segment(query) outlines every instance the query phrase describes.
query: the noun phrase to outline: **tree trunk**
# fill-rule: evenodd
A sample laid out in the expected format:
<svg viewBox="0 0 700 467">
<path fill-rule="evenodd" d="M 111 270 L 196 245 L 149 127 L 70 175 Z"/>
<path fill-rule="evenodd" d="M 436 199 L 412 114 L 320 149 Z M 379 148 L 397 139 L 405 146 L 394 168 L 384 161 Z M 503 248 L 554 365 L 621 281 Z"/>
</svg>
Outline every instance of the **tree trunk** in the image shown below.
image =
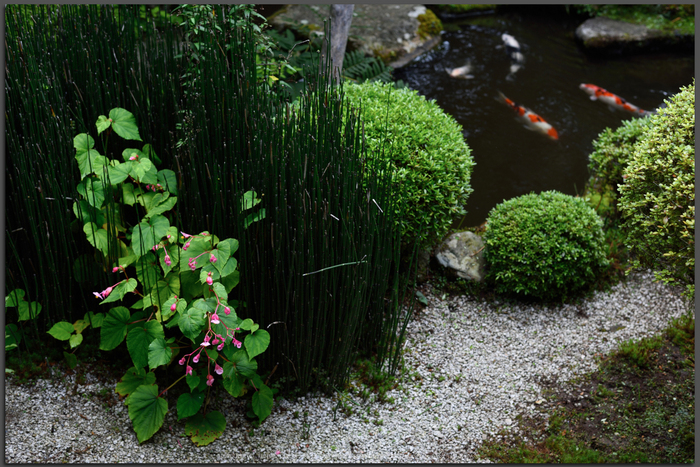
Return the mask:
<svg viewBox="0 0 700 467">
<path fill-rule="evenodd" d="M 338 84 L 341 80 L 343 65 L 343 61 L 354 8 L 354 4 L 332 4 L 330 7 L 331 33 L 330 41 L 331 53 L 331 75 Z"/>
</svg>

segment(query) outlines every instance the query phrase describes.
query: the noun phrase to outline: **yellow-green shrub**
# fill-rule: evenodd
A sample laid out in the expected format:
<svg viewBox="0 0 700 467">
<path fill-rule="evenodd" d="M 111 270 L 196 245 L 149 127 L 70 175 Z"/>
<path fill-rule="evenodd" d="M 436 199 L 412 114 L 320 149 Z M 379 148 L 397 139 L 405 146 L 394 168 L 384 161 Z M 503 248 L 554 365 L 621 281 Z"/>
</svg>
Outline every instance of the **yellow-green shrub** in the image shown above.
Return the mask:
<svg viewBox="0 0 700 467">
<path fill-rule="evenodd" d="M 690 297 L 694 295 L 695 149 L 695 118 L 694 80 L 692 85 L 684 88 L 667 102 L 667 106 L 651 117 L 650 126 L 640 137 L 634 148 L 632 157 L 623 173 L 624 182 L 619 186 L 620 196 L 619 204 L 623 218 L 622 228 L 627 234 L 626 245 L 635 258 L 632 263 L 633 268 L 645 267 L 654 270 L 656 278 L 670 284 L 686 286 L 685 294 Z"/>
</svg>

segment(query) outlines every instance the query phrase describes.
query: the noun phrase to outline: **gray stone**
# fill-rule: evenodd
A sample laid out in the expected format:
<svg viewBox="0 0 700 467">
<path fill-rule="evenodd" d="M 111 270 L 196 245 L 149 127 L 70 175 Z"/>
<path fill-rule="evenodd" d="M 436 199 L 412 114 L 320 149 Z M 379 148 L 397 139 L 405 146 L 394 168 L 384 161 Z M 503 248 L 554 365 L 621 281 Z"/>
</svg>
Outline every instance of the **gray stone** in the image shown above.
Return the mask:
<svg viewBox="0 0 700 467">
<path fill-rule="evenodd" d="M 675 32 L 668 32 L 647 28 L 646 26 L 602 17 L 595 17 L 587 20 L 576 29 L 575 38 L 588 50 L 607 54 L 640 51 L 645 51 L 672 46 L 683 48 L 693 43 L 693 36 L 682 35 Z"/>
<path fill-rule="evenodd" d="M 348 50 L 362 50 L 365 54 L 378 57 L 394 68 L 400 68 L 421 54 L 428 51 L 440 42 L 440 36 L 421 37 L 418 32 L 420 25 L 419 16 L 426 12 L 425 6 L 414 4 L 397 5 L 387 4 L 355 4 L 352 22 L 349 31 Z M 299 25 L 303 25 L 314 34 L 323 35 L 324 22 L 329 16 L 329 4 L 295 4 L 287 6 L 270 17 L 268 22 L 278 29 L 290 27 L 297 29 Z"/>
<path fill-rule="evenodd" d="M 437 249 L 436 258 L 440 264 L 459 277 L 472 280 L 479 282 L 483 279 L 485 262 L 483 255 L 484 244 L 480 236 L 472 232 L 459 232 L 449 236 Z"/>
</svg>

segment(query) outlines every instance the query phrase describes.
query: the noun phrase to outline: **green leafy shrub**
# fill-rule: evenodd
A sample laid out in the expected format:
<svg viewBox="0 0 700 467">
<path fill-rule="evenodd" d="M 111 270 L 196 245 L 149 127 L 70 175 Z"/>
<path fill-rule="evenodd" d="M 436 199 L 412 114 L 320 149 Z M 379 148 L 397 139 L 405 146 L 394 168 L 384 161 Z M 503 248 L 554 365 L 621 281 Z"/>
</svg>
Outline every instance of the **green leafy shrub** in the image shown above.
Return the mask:
<svg viewBox="0 0 700 467">
<path fill-rule="evenodd" d="M 624 182 L 620 187 L 620 207 L 623 218 L 622 228 L 627 234 L 627 246 L 636 257 L 632 262 L 632 268 L 646 267 L 655 270 L 656 278 L 672 285 L 686 285 L 686 295 L 692 297 L 694 293 L 694 275 L 695 153 L 694 83 L 684 88 L 669 101 L 666 108 L 659 109 L 658 114 L 651 117 L 651 125 L 640 138 L 633 151 L 633 156 L 623 174 Z"/>
<path fill-rule="evenodd" d="M 598 273 L 608 265 L 605 253 L 602 221 L 595 212 L 584 200 L 554 191 L 549 191 L 539 194 L 532 193 L 508 200 L 496 206 L 489 214 L 484 239 L 486 246 L 485 257 L 489 268 L 486 279 L 494 285 L 498 293 L 514 293 L 545 300 L 564 299 L 594 281 Z"/>
<path fill-rule="evenodd" d="M 623 182 L 623 171 L 632 155 L 633 147 L 650 123 L 650 118 L 634 118 L 625 122 L 614 131 L 607 127 L 593 143 L 594 150 L 589 156 L 589 163 L 588 167 L 591 174 L 586 189 L 587 194 L 597 209 L 598 213 L 608 219 L 615 221 L 619 218 L 619 210 L 617 204 L 619 196 L 618 185 Z"/>
<path fill-rule="evenodd" d="M 408 210 L 401 215 L 399 220 L 404 243 L 410 242 L 423 233 L 424 237 L 421 246 L 425 247 L 444 236 L 455 218 L 465 214 L 464 206 L 471 192 L 470 179 L 474 164 L 470 149 L 463 138 L 461 126 L 435 103 L 406 88 L 396 90 L 391 84 L 374 82 L 344 86 L 345 95 L 351 105 L 360 107 L 369 157 L 384 157 L 390 160 L 397 177 L 399 195 L 407 202 Z"/>
</svg>

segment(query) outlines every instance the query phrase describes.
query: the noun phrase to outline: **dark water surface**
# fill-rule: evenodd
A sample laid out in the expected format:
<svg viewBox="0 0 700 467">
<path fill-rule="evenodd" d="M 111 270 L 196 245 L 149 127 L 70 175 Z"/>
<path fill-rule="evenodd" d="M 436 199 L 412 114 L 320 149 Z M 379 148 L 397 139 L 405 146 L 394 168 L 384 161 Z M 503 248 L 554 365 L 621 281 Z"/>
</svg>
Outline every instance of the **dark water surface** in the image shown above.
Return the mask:
<svg viewBox="0 0 700 467">
<path fill-rule="evenodd" d="M 394 73 L 395 79 L 400 79 L 429 99 L 433 99 L 460 123 L 476 164 L 472 177 L 473 191 L 466 207 L 467 214 L 461 222 L 462 228 L 482 224 L 492 208 L 504 200 L 534 191 L 557 190 L 570 195 L 580 194 L 589 175 L 587 166 L 593 140 L 607 127 L 616 128 L 632 115 L 622 111 L 612 111 L 603 103 L 591 100 L 578 86 L 582 83 L 596 84 L 646 110 L 654 110 L 683 86 L 691 84 L 694 73 L 694 56 L 661 53 L 603 58 L 588 57 L 574 40 L 574 30 L 581 22 L 562 15 L 542 16 L 541 11 L 529 14 L 521 10 L 502 14 L 474 17 L 446 24 L 442 44 Z M 538 133 L 528 130 L 516 119 L 513 111 L 495 100 L 498 91 L 541 116 L 558 130 L 559 140 L 553 141 Z M 520 43 L 525 62 L 512 81 L 506 79 L 511 65 L 500 36 L 509 33 Z M 443 69 L 462 66 L 471 59 L 473 80 L 452 79 Z"/>
</svg>

